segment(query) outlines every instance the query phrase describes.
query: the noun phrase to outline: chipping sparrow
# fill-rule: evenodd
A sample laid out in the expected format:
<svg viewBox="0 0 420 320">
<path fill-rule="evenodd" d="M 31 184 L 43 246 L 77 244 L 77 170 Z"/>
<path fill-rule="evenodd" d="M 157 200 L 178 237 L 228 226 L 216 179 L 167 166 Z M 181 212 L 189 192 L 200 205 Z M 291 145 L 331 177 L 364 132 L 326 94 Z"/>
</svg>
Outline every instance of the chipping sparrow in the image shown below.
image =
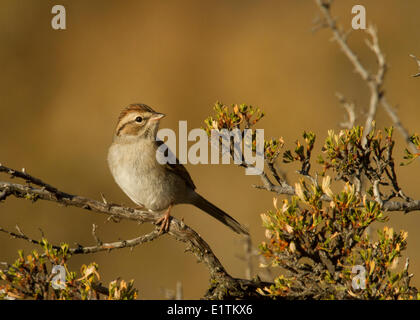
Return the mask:
<svg viewBox="0 0 420 320">
<path fill-rule="evenodd" d="M 156 139 L 159 123 L 164 114 L 156 112 L 145 104 L 133 104 L 123 109 L 119 117 L 112 143 L 108 153 L 108 162 L 110 170 L 116 182 L 125 193 L 138 205 L 153 211 L 160 211 L 167 209 L 163 217 L 158 220 L 161 225 L 160 232 L 169 230 L 170 220 L 170 211 L 173 205 L 182 203 L 194 205 L 220 221 L 238 233 L 248 234 L 248 231 L 230 216 L 195 192 L 196 188 L 187 170 L 177 159 L 177 164 L 161 164 L 157 159 L 161 150 L 157 148 L 164 143 Z"/>
</svg>

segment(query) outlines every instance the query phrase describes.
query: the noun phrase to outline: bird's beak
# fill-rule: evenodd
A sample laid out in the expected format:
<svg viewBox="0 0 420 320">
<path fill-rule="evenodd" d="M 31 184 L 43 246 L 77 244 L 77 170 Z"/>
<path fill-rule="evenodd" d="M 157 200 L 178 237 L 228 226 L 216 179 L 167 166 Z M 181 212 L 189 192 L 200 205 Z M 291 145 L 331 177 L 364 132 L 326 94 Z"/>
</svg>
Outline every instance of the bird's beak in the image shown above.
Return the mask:
<svg viewBox="0 0 420 320">
<path fill-rule="evenodd" d="M 164 116 L 165 118 L 165 114 L 160 113 L 156 113 L 149 119 L 152 121 L 157 121 L 163 118 Z"/>
</svg>

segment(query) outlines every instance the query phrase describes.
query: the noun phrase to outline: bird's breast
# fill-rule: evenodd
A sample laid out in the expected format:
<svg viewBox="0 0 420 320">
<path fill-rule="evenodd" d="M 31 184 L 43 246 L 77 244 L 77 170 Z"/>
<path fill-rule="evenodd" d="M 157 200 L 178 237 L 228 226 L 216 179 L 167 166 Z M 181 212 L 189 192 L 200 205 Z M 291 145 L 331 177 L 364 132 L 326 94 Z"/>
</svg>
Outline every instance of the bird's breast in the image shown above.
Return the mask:
<svg viewBox="0 0 420 320">
<path fill-rule="evenodd" d="M 153 141 L 141 141 L 135 143 L 125 144 L 115 143 L 111 145 L 108 155 L 108 163 L 112 174 L 116 182 L 125 193 L 129 196 L 132 201 L 149 209 L 157 211 L 163 210 L 176 200 L 176 182 L 171 175 L 166 174 L 164 166 L 159 163 L 156 159 L 156 149 Z"/>
</svg>

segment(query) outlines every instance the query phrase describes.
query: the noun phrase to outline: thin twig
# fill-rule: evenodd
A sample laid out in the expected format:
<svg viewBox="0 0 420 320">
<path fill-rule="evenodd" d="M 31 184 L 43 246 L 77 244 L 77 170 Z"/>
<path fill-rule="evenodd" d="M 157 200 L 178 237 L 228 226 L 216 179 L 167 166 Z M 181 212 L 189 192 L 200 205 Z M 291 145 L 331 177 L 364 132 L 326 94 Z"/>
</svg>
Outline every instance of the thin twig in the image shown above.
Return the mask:
<svg viewBox="0 0 420 320">
<path fill-rule="evenodd" d="M 355 125 L 356 118 L 355 109 L 355 104 L 352 102 L 348 102 L 342 94 L 338 93 L 336 93 L 337 98 L 338 98 L 340 103 L 347 113 L 349 119 L 345 122 L 340 123 L 341 127 L 345 128 L 350 129 Z"/>
<path fill-rule="evenodd" d="M 419 70 L 420 71 L 420 59 L 415 56 L 416 55 L 410 54 L 409 56 L 415 60 L 417 64 L 417 66 Z M 420 76 L 420 72 L 418 73 L 411 76 L 413 77 L 418 77 Z"/>
<path fill-rule="evenodd" d="M 79 245 L 74 248 L 69 248 L 69 253 L 74 254 L 86 254 L 95 253 L 103 251 L 110 251 L 114 249 L 118 249 L 125 248 L 134 247 L 143 243 L 151 241 L 159 237 L 159 230 L 157 229 L 149 233 L 133 239 L 125 240 L 118 241 L 109 243 L 98 244 L 95 246 L 83 246 Z M 11 237 L 21 239 L 37 245 L 41 245 L 41 240 L 36 240 L 31 238 L 25 234 L 19 229 L 17 233 L 10 231 L 0 227 L 0 232 L 2 232 L 10 235 Z M 51 245 L 55 249 L 60 249 L 60 245 Z"/>
</svg>

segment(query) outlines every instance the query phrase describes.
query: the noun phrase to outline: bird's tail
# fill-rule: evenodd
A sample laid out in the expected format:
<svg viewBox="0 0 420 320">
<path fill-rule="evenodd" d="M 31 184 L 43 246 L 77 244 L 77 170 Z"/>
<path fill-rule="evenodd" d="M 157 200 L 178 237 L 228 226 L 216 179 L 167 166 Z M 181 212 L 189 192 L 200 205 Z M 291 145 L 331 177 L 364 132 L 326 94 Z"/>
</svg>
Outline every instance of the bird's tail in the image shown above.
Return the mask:
<svg viewBox="0 0 420 320">
<path fill-rule="evenodd" d="M 239 234 L 249 235 L 249 231 L 233 218 L 229 215 L 208 201 L 197 193 L 195 192 L 196 196 L 192 202 L 192 204 L 196 206 L 218 220 L 224 224 L 229 227 L 234 231 Z"/>
</svg>

